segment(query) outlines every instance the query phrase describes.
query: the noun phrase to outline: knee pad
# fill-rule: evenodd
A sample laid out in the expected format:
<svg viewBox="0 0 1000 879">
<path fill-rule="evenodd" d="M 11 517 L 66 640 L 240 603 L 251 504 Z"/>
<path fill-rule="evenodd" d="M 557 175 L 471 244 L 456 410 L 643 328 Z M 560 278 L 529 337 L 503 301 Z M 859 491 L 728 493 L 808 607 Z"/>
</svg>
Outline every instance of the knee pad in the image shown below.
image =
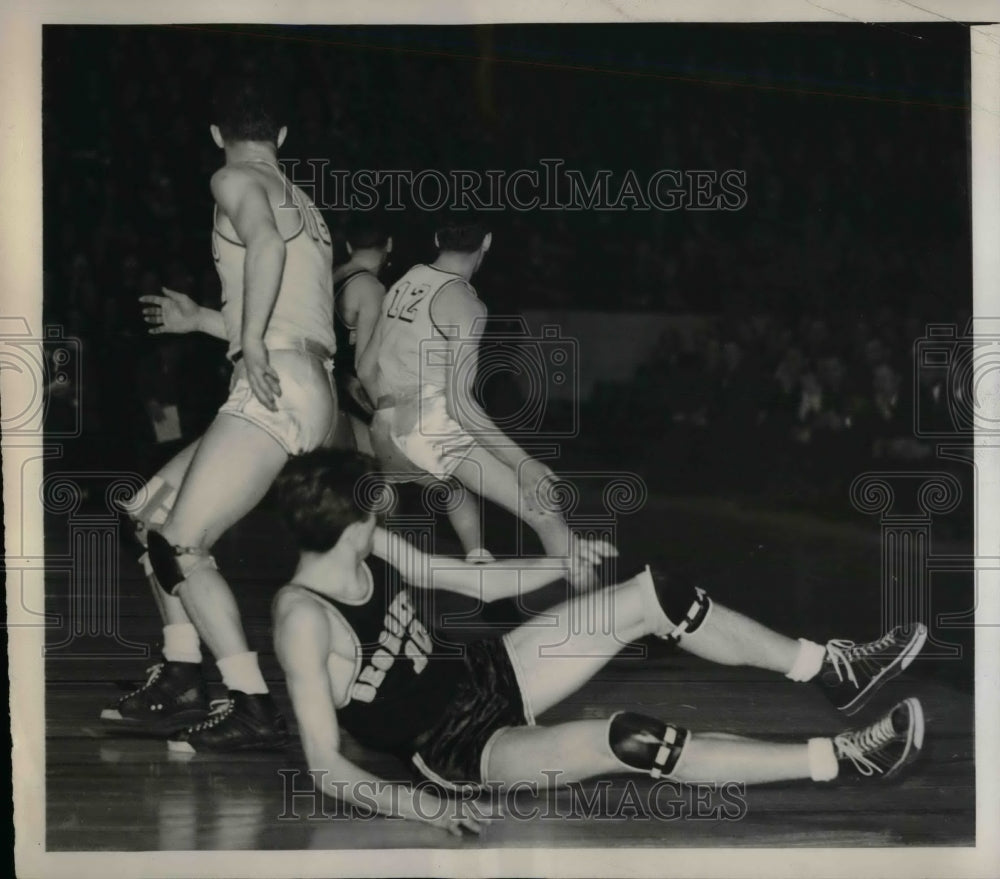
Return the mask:
<svg viewBox="0 0 1000 879">
<path fill-rule="evenodd" d="M 668 724 L 653 718 L 631 712 L 620 712 L 612 716 L 608 729 L 609 745 L 614 756 L 628 767 L 648 772 L 652 778 L 670 777 L 680 759 L 690 734 L 686 729 Z"/>
<path fill-rule="evenodd" d="M 205 549 L 198 547 L 178 547 L 171 544 L 157 531 L 149 531 L 147 540 L 149 563 L 162 588 L 171 594 L 175 594 L 178 587 L 193 573 L 206 568 L 217 569 L 214 557 Z"/>
<path fill-rule="evenodd" d="M 661 572 L 654 571 L 647 567 L 646 571 L 652 584 L 654 594 L 665 625 L 659 626 L 657 633 L 666 640 L 673 643 L 679 642 L 684 635 L 693 633 L 699 629 L 707 619 L 711 611 L 712 601 L 705 591 L 679 576 L 667 576 Z"/>
</svg>

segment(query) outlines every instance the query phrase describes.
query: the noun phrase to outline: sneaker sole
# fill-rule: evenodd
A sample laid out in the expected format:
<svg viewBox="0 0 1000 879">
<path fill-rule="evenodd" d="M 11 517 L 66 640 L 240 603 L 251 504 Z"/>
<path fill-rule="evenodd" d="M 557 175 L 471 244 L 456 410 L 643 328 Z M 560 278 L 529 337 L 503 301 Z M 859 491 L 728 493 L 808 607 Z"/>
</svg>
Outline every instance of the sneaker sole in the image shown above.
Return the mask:
<svg viewBox="0 0 1000 879">
<path fill-rule="evenodd" d="M 169 735 L 187 728 L 205 719 L 208 715 L 208 710 L 190 711 L 180 714 L 171 715 L 170 719 L 155 723 L 123 717 L 117 709 L 103 709 L 99 718 L 107 729 L 136 734 L 144 734 L 158 736 Z"/>
<path fill-rule="evenodd" d="M 915 761 L 919 756 L 923 745 L 925 728 L 924 716 L 921 703 L 915 698 L 907 698 L 903 703 L 907 705 L 910 715 L 911 721 L 906 751 L 903 756 L 881 779 L 885 780 L 894 777 L 906 766 Z"/>
<path fill-rule="evenodd" d="M 928 632 L 926 626 L 918 624 L 915 632 L 902 652 L 877 676 L 872 679 L 866 688 L 856 695 L 854 699 L 840 709 L 845 715 L 852 716 L 862 709 L 876 692 L 886 683 L 896 677 L 910 665 L 915 657 L 919 654 L 927 640 Z"/>
<path fill-rule="evenodd" d="M 277 752 L 286 750 L 290 741 L 286 739 L 279 742 L 273 742 L 267 743 L 259 742 L 226 748 L 204 748 L 200 753 L 189 741 L 168 739 L 167 744 L 169 751 L 177 753 L 196 754 L 194 753 L 215 754 L 234 753 L 246 751 L 272 751 Z"/>
</svg>

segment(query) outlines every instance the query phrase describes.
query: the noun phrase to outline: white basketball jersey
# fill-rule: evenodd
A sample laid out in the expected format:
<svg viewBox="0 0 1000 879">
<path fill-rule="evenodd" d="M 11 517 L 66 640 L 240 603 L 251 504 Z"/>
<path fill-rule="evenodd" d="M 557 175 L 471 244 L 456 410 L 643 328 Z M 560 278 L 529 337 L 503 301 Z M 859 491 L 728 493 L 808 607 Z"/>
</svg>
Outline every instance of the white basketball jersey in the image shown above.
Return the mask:
<svg viewBox="0 0 1000 879">
<path fill-rule="evenodd" d="M 476 298 L 475 290 L 464 277 L 422 263 L 409 270 L 387 293 L 382 304 L 376 378 L 377 396 L 392 395 L 401 398 L 444 391 L 447 379 L 446 339 L 454 334 L 451 328 L 437 326 L 431 315 L 431 304 L 435 296 L 446 286 L 457 285 L 471 297 Z"/>
<path fill-rule="evenodd" d="M 268 163 L 261 163 L 274 170 L 283 182 L 301 221 L 298 231 L 285 240 L 286 248 L 284 267 L 277 297 L 264 337 L 265 345 L 277 338 L 315 341 L 333 353 L 336 346 L 333 325 L 332 238 L 322 216 L 311 200 L 285 177 L 277 167 Z M 222 286 L 222 310 L 231 357 L 240 349 L 243 316 L 245 245 L 219 231 L 216 207 L 212 236 L 213 255 Z"/>
</svg>

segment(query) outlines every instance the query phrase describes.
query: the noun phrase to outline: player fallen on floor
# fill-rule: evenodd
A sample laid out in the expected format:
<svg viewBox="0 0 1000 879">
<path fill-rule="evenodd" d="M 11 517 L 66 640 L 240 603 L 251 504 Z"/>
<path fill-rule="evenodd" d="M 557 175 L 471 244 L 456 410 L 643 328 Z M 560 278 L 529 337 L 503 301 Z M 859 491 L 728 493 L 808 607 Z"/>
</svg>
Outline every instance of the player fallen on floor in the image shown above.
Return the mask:
<svg viewBox="0 0 1000 879">
<path fill-rule="evenodd" d="M 779 673 L 796 682 L 814 682 L 844 714 L 857 713 L 881 685 L 907 667 L 922 647 L 928 633 L 921 623 L 895 629 L 873 643 L 795 641 L 713 601 L 704 591 L 649 568 L 605 591 L 582 594 L 506 634 L 468 644 L 461 656 L 446 655 L 431 637 L 418 611 L 438 589 L 486 600 L 522 595 L 569 574 L 573 566 L 597 564 L 616 550 L 605 544 L 577 540 L 573 559 L 512 560 L 481 566 L 431 557 L 385 529 L 358 502 L 377 477 L 375 461 L 357 453 L 322 450 L 291 460 L 275 485 L 280 511 L 298 542 L 301 555 L 293 580 L 279 591 L 273 604 L 276 652 L 285 674 L 308 766 L 328 794 L 353 802 L 350 791 L 361 784 L 380 812 L 425 821 L 455 833 L 479 830 L 479 819 L 464 800 L 445 808 L 430 785 L 387 785 L 344 757 L 340 750 L 341 726 L 363 746 L 405 757 L 426 778 L 447 789 L 471 791 L 488 784 L 536 783 L 543 790 L 556 770 L 562 783 L 617 773 L 641 773 L 678 782 L 773 782 L 802 779 L 828 783 L 844 776 L 879 779 L 892 778 L 917 757 L 924 738 L 924 718 L 919 700 L 906 698 L 869 725 L 794 743 L 778 743 L 687 728 L 625 709 L 608 716 L 540 727 L 534 719 L 581 687 L 625 645 L 652 634 L 672 641 L 696 656 L 727 665 L 749 665 Z M 569 620 L 581 612 L 593 614 L 591 625 L 575 632 Z M 170 744 L 190 751 L 188 742 Z"/>
</svg>

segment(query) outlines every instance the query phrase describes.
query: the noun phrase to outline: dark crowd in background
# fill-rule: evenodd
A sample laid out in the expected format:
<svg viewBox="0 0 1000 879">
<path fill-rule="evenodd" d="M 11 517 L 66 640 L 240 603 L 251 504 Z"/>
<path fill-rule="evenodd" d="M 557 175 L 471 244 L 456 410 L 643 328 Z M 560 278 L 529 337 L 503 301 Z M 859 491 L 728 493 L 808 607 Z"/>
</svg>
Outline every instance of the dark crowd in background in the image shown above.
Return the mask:
<svg viewBox="0 0 1000 879">
<path fill-rule="evenodd" d="M 850 477 L 870 468 L 933 466 L 934 446 L 913 436 L 916 406 L 946 422 L 949 389 L 939 376 L 917 377 L 912 348 L 929 322 L 965 324 L 971 311 L 966 31 L 956 26 L 872 28 L 804 26 L 526 26 L 439 28 L 172 28 L 48 27 L 43 41 L 45 318 L 82 342 L 82 397 L 63 387 L 52 401 L 51 418 L 80 398 L 83 436 L 67 445 L 66 461 L 92 469 L 148 471 L 205 428 L 225 394 L 228 374 L 223 343 L 200 336 L 150 338 L 136 299 L 165 285 L 217 307 L 220 289 L 210 254 L 210 176 L 223 160 L 208 134 L 210 86 L 221 73 L 244 67 L 271 72 L 287 91 L 289 135 L 282 156 L 325 159 L 340 169 L 538 169 L 540 159 L 556 157 L 590 177 L 602 167 L 644 179 L 659 169 L 738 169 L 746 172 L 748 201 L 740 211 L 504 211 L 494 216 L 494 246 L 475 284 L 494 315 L 549 309 L 697 314 L 705 318 L 695 335 L 668 333 L 628 382 L 600 382 L 582 408 L 582 436 L 568 443 L 567 456 L 592 465 L 625 460 L 666 491 L 744 495 L 845 510 Z M 429 218 L 412 208 L 388 216 L 397 246 L 386 282 L 432 254 Z M 330 228 L 342 229 L 344 214 L 327 211 Z M 483 387 L 485 402 L 512 390 Z"/>
</svg>

